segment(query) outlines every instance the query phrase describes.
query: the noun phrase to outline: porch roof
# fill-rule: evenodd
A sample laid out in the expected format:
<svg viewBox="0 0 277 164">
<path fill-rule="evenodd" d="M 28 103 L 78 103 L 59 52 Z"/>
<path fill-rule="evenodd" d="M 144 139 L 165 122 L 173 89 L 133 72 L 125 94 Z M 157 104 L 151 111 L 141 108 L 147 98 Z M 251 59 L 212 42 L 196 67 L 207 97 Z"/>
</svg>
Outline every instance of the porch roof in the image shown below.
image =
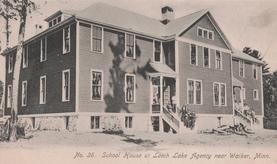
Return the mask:
<svg viewBox="0 0 277 164">
<path fill-rule="evenodd" d="M 162 63 L 150 63 L 150 65 L 153 69 L 153 71 L 148 73 L 150 74 L 149 75 L 157 75 L 172 76 L 176 76 L 176 72 L 168 66 L 166 64 Z"/>
<path fill-rule="evenodd" d="M 234 76 L 233 78 L 233 86 L 244 86 L 244 83 L 236 78 Z"/>
</svg>

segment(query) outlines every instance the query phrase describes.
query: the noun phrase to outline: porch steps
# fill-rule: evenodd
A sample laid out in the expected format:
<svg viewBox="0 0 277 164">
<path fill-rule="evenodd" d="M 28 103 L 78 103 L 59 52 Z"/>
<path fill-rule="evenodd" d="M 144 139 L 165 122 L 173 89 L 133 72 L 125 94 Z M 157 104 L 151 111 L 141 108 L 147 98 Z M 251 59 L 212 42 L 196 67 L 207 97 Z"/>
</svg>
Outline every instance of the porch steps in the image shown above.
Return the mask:
<svg viewBox="0 0 277 164">
<path fill-rule="evenodd" d="M 253 123 L 251 119 L 251 118 L 248 117 L 241 112 L 237 110 L 233 110 L 235 111 L 235 116 L 234 114 L 235 118 L 235 122 L 238 123 L 242 123 L 248 127 L 248 128 L 252 129 L 253 125 Z"/>
<path fill-rule="evenodd" d="M 179 132 L 180 124 L 180 120 L 176 118 L 176 116 L 172 113 L 165 107 L 163 107 L 162 118 L 174 131 L 178 133 Z"/>
</svg>

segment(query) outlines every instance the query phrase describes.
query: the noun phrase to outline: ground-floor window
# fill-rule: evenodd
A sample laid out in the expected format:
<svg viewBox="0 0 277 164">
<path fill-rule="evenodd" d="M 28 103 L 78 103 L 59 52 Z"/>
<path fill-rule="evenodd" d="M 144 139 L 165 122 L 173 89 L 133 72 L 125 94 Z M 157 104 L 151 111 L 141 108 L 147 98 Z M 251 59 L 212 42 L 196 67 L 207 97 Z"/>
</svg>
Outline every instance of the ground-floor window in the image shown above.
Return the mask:
<svg viewBox="0 0 277 164">
<path fill-rule="evenodd" d="M 159 116 L 153 116 L 152 118 L 151 116 L 152 128 L 153 126 L 153 131 L 159 131 L 160 129 L 160 121 Z"/>
<path fill-rule="evenodd" d="M 99 129 L 100 127 L 100 116 L 91 116 L 91 129 Z"/>
<path fill-rule="evenodd" d="M 226 106 L 226 85 L 225 83 L 221 83 L 215 82 L 213 85 L 213 93 L 214 105 L 217 106 Z"/>
<path fill-rule="evenodd" d="M 254 89 L 253 92 L 253 99 L 255 100 L 259 100 L 258 90 L 256 89 Z"/>
<path fill-rule="evenodd" d="M 125 128 L 132 128 L 133 127 L 132 123 L 133 125 L 133 117 L 129 116 L 126 116 L 125 119 Z"/>
<path fill-rule="evenodd" d="M 202 104 L 202 81 L 198 80 L 193 80 L 189 79 L 188 82 L 187 86 L 188 104 L 195 104 L 199 105 Z"/>
</svg>

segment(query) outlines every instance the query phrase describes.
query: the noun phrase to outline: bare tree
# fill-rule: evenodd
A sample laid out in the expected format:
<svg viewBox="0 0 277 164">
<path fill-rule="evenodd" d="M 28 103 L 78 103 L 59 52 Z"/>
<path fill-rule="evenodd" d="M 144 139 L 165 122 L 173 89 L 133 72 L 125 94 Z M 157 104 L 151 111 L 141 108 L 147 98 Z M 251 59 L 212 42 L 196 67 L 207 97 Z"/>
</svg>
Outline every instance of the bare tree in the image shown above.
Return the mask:
<svg viewBox="0 0 277 164">
<path fill-rule="evenodd" d="M 9 133 L 9 141 L 16 141 L 17 139 L 17 124 L 18 116 L 17 118 L 18 112 L 18 90 L 20 73 L 21 63 L 22 61 L 23 43 L 25 37 L 25 33 L 26 21 L 28 14 L 29 14 L 36 9 L 35 4 L 33 1 L 29 0 L 0 0 L 1 4 L 5 7 L 2 11 L 6 9 L 7 6 L 10 10 L 11 13 L 12 11 L 15 15 L 12 16 L 11 19 L 19 20 L 19 29 L 17 46 L 17 50 L 15 60 L 13 73 L 12 90 L 11 115 Z"/>
</svg>

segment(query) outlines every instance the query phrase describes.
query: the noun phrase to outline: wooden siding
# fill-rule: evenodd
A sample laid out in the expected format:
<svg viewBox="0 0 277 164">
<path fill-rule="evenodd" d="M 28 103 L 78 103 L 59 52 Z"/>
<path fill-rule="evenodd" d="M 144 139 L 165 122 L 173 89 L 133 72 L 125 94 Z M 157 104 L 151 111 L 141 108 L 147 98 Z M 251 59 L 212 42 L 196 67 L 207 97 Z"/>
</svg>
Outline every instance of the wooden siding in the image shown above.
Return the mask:
<svg viewBox="0 0 277 164">
<path fill-rule="evenodd" d="M 52 113 L 75 112 L 75 77 L 76 71 L 75 67 L 76 63 L 76 23 L 72 23 L 63 26 L 63 28 L 69 25 L 72 27 L 70 32 L 71 38 L 70 45 L 71 43 L 71 49 L 70 53 L 66 54 L 62 54 L 63 46 L 63 29 L 61 28 L 29 43 L 28 44 L 29 55 L 28 58 L 28 67 L 21 70 L 20 76 L 19 89 L 19 98 L 18 102 L 19 106 L 19 114 L 39 114 Z M 62 102 L 62 71 L 66 69 L 70 69 L 70 102 Z M 46 75 L 46 104 L 39 104 L 40 82 L 40 76 L 44 76 L 42 75 Z M 46 36 L 47 38 L 47 60 L 43 62 L 40 62 L 40 40 Z M 21 103 L 21 85 L 24 80 L 28 80 L 27 99 L 27 106 L 22 108 Z M 7 73 L 7 67 L 6 69 L 6 86 L 12 83 L 12 73 Z M 6 115 L 10 114 L 10 108 L 6 108 L 5 113 Z M 8 56 L 10 55 L 6 55 L 6 65 L 8 68 Z M 5 97 L 7 102 L 7 96 L 5 96 Z M 13 54 L 15 57 L 15 52 Z"/>
</svg>

